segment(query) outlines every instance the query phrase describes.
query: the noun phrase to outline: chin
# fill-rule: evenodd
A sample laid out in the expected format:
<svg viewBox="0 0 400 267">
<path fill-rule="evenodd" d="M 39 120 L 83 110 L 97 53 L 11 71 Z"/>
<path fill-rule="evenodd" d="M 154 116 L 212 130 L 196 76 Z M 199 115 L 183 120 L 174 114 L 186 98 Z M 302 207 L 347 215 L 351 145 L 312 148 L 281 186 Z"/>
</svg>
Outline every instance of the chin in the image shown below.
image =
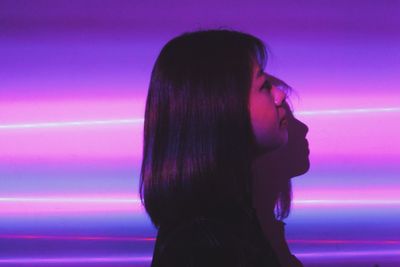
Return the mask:
<svg viewBox="0 0 400 267">
<path fill-rule="evenodd" d="M 309 171 L 310 167 L 310 163 L 308 159 L 308 157 L 306 160 L 299 162 L 296 163 L 298 164 L 293 164 L 293 168 L 295 166 L 293 169 L 293 173 L 291 173 L 291 177 L 294 177 L 303 175 Z"/>
</svg>

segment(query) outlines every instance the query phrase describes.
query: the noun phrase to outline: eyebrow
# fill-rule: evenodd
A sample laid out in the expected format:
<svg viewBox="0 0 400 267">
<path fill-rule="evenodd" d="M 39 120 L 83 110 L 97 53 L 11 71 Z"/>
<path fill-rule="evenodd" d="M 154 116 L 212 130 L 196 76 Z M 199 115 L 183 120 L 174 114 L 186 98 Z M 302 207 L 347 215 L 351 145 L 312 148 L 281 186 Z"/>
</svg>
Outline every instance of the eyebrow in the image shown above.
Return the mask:
<svg viewBox="0 0 400 267">
<path fill-rule="evenodd" d="M 259 70 L 257 74 L 257 78 L 258 77 L 262 76 L 264 72 L 263 69 L 259 68 Z"/>
</svg>

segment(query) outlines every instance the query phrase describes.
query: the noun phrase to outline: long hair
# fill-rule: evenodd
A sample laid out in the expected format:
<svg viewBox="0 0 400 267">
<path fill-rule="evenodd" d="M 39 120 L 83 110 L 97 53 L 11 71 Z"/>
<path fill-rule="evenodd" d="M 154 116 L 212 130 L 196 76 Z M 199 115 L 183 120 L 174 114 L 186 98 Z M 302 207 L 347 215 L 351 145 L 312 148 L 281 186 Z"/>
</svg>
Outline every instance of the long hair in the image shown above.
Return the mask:
<svg viewBox="0 0 400 267">
<path fill-rule="evenodd" d="M 164 223 L 171 223 L 195 215 L 201 215 L 211 211 L 216 212 L 234 203 L 246 203 L 250 201 L 251 164 L 255 148 L 255 140 L 251 126 L 248 104 L 252 75 L 252 67 L 255 60 L 264 68 L 267 56 L 265 46 L 262 41 L 251 35 L 231 30 L 205 30 L 185 33 L 169 41 L 162 49 L 153 67 L 145 108 L 143 157 L 140 176 L 140 196 L 144 206 L 153 223 L 157 227 Z"/>
</svg>

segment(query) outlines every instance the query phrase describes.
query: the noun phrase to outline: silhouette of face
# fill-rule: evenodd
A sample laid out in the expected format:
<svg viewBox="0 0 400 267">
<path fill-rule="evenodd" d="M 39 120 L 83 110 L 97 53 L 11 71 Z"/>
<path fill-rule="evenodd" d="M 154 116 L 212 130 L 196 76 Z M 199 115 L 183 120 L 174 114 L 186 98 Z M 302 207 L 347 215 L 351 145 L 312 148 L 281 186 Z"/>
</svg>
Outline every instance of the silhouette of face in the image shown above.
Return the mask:
<svg viewBox="0 0 400 267">
<path fill-rule="evenodd" d="M 288 143 L 276 152 L 280 153 L 285 160 L 288 166 L 291 166 L 286 170 L 288 171 L 287 176 L 293 177 L 301 175 L 305 173 L 309 170 L 310 165 L 309 158 L 309 151 L 308 142 L 306 138 L 308 131 L 308 127 L 304 123 L 299 120 L 295 118 L 289 107 L 286 101 L 283 105 L 286 111 L 288 122 Z"/>
<path fill-rule="evenodd" d="M 252 126 L 258 148 L 260 153 L 271 151 L 281 146 L 287 142 L 288 138 L 288 122 L 285 116 L 286 111 L 282 105 L 285 101 L 286 96 L 285 92 L 280 89 L 273 84 L 270 79 L 271 77 L 265 73 L 256 62 L 253 66 L 253 71 L 252 84 L 249 99 L 249 108 Z"/>
<path fill-rule="evenodd" d="M 259 153 L 258 156 L 262 156 L 259 159 L 265 172 L 271 174 L 272 181 L 280 177 L 283 179 L 287 179 L 304 174 L 308 171 L 310 166 L 308 142 L 306 138 L 308 131 L 308 127 L 299 120 L 295 118 L 287 102 L 283 101 L 282 107 L 285 111 L 285 115 L 288 123 L 287 130 L 287 142 L 279 148 L 272 151 L 268 151 L 268 153 Z M 287 84 L 281 80 L 269 74 L 269 81 L 275 86 L 279 88 L 290 88 Z M 280 182 L 279 180 L 274 182 Z"/>
</svg>

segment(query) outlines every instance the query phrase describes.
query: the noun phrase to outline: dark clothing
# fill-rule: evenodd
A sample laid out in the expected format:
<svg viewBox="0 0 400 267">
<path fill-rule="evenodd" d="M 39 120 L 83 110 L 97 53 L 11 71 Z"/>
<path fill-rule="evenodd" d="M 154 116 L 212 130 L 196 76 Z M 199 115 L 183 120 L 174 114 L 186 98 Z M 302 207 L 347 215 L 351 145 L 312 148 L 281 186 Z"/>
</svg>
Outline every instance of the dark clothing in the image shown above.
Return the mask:
<svg viewBox="0 0 400 267">
<path fill-rule="evenodd" d="M 218 214 L 198 216 L 173 225 L 161 225 L 159 229 L 156 242 L 153 256 L 152 267 L 221 267 L 225 266 L 234 267 L 279 267 L 278 259 L 264 236 L 253 208 L 235 207 L 222 210 Z"/>
</svg>

